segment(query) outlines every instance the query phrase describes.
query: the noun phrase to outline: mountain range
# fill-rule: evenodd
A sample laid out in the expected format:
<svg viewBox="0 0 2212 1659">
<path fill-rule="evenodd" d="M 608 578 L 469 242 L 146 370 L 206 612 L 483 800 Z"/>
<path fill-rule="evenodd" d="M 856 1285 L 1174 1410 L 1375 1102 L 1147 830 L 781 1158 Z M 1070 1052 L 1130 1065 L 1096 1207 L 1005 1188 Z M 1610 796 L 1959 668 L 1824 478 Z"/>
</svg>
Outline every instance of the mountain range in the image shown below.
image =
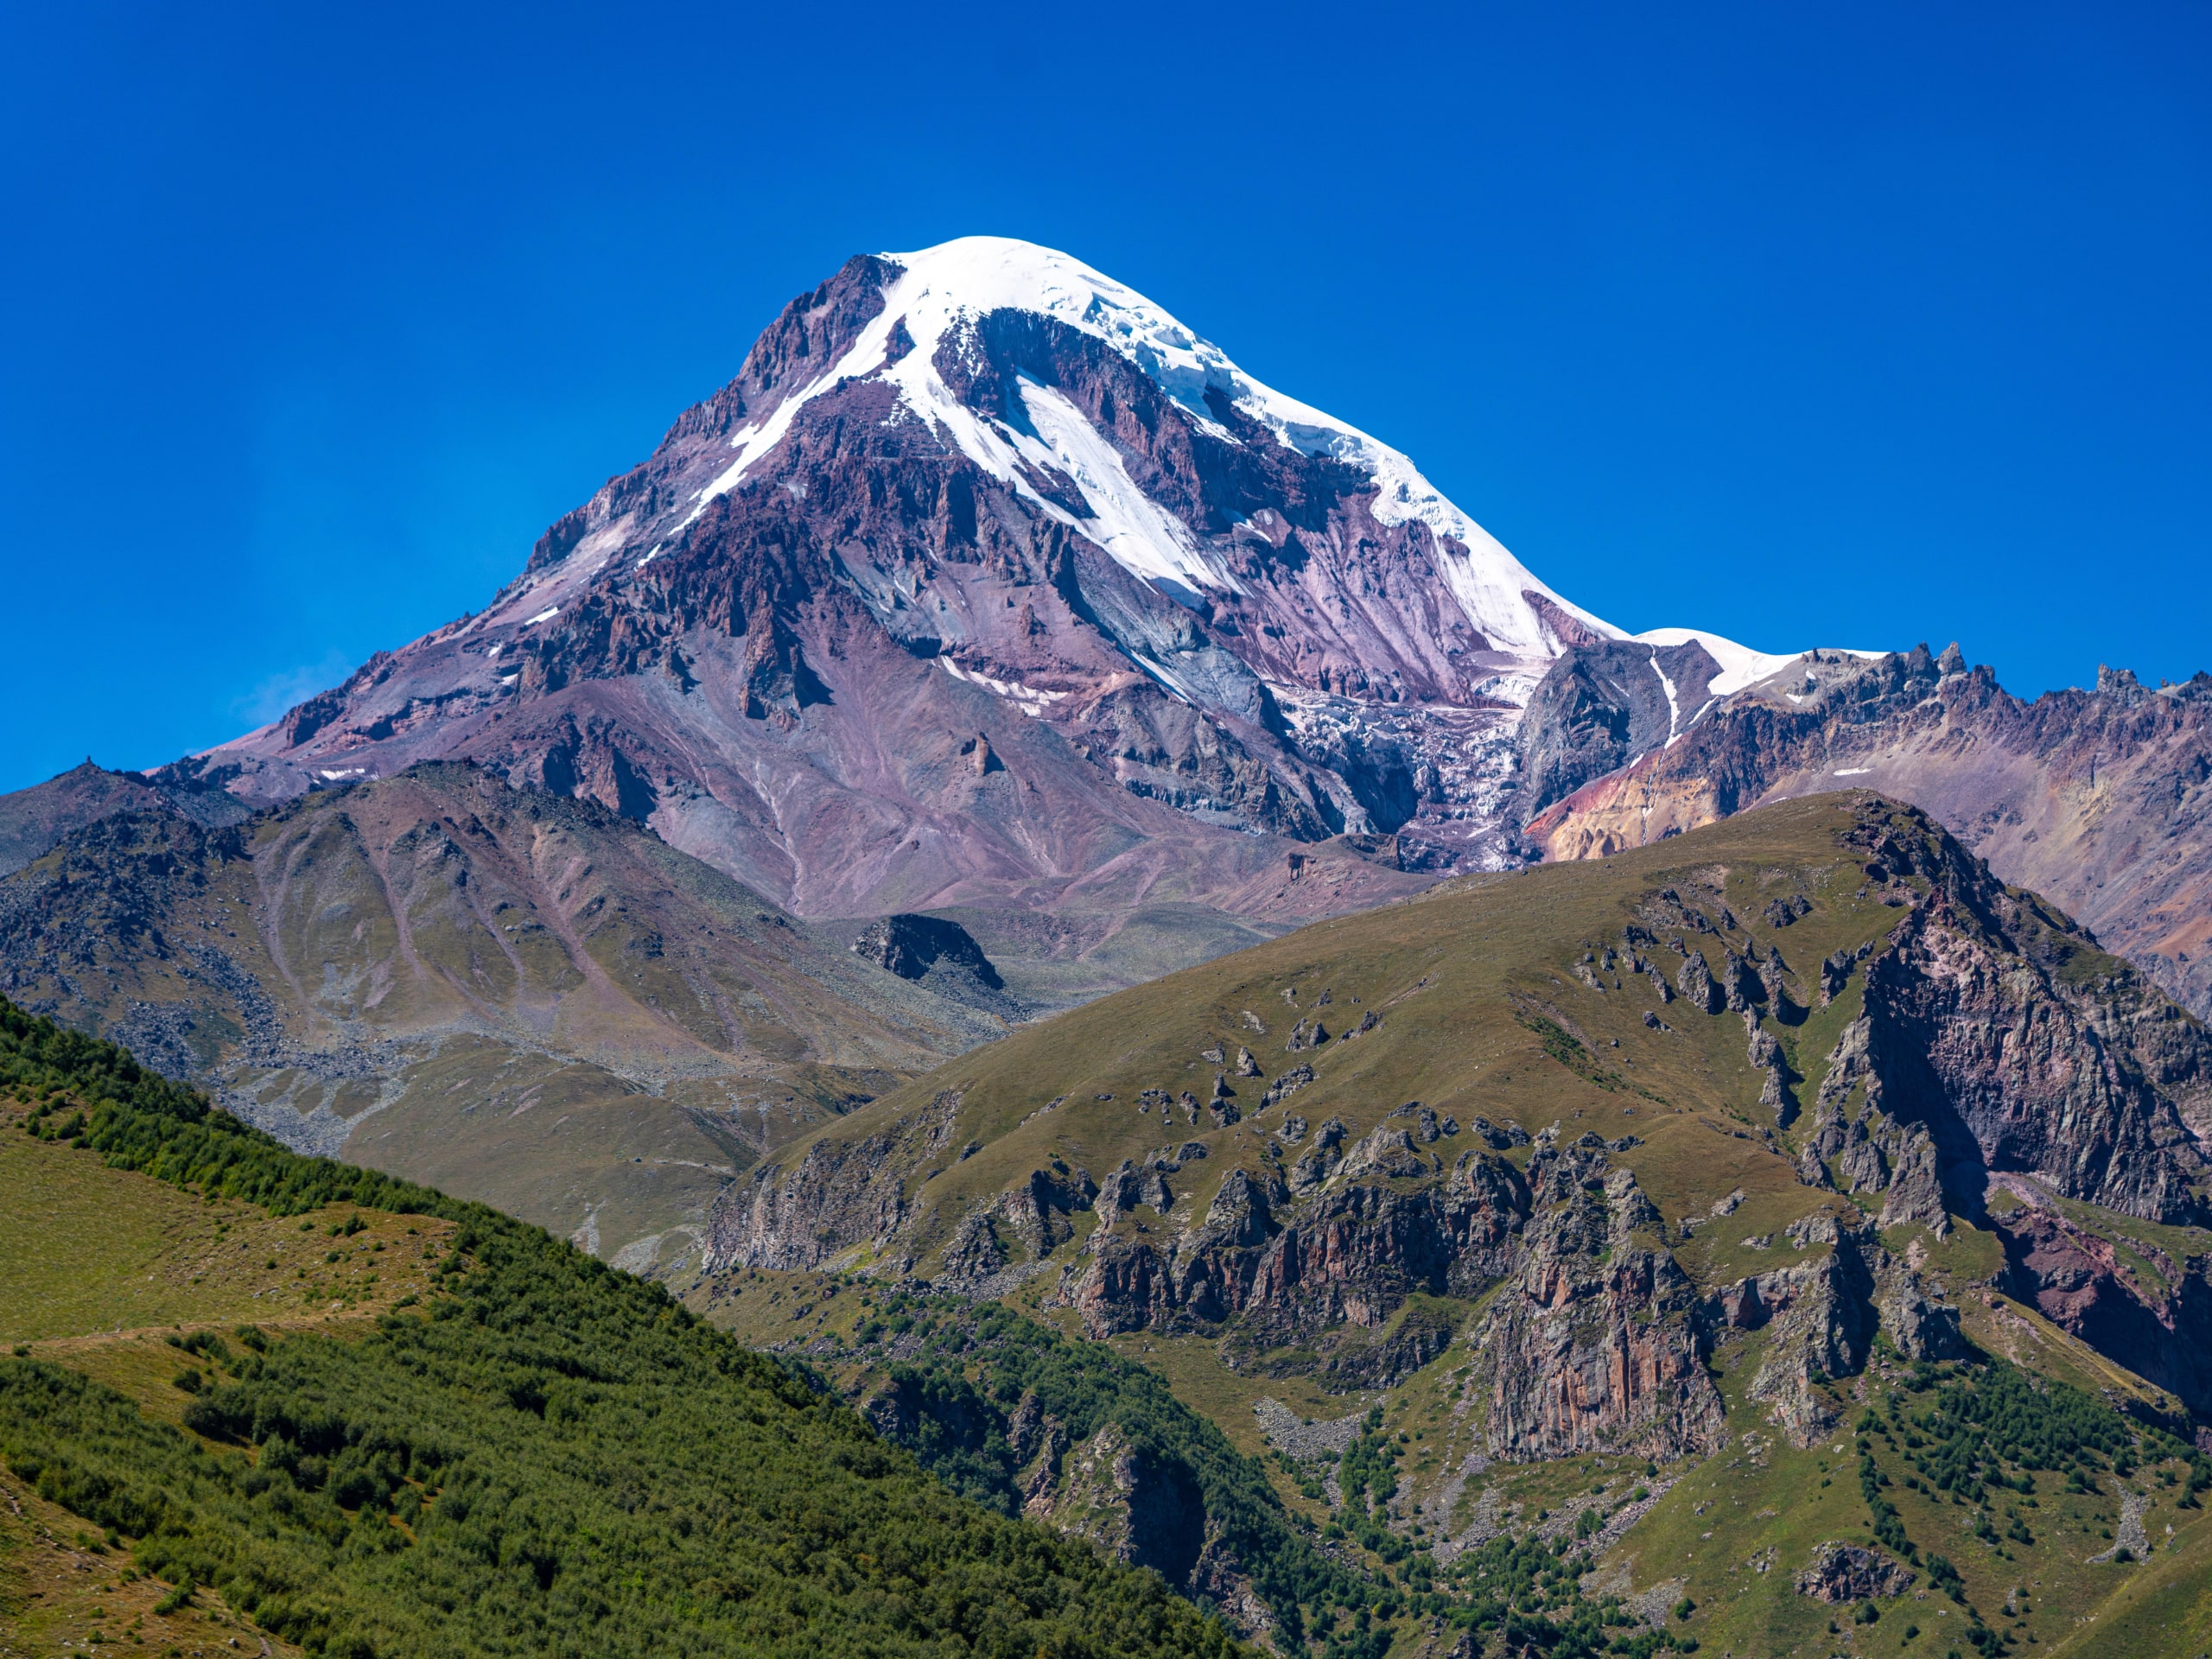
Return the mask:
<svg viewBox="0 0 2212 1659">
<path fill-rule="evenodd" d="M 1563 651 L 1622 637 L 1536 578 L 1389 447 L 1262 385 L 1151 302 L 1068 257 L 1020 242 L 973 238 L 913 254 L 858 258 L 784 310 L 728 386 L 682 416 L 653 454 L 554 525 L 492 607 L 385 654 L 263 729 L 150 776 L 153 789 L 264 805 L 434 759 L 469 758 L 522 785 L 593 798 L 804 916 L 930 911 L 956 913 L 1047 1001 L 1079 996 L 1311 917 L 1412 891 L 1445 870 L 1513 865 L 1519 713 Z M 1682 719 L 1781 660 L 1675 632 L 1649 638 Z M 91 799 L 16 815 L 48 826 L 102 808 Z"/>
<path fill-rule="evenodd" d="M 1324 1659 L 1745 1653 L 2197 1653 L 2211 1638 L 2212 1402 L 2212 677 L 2013 697 L 1958 649 L 1756 651 L 1688 626 L 1628 634 L 1541 581 L 1385 444 L 1267 387 L 1147 300 L 1061 253 L 983 237 L 851 261 L 774 321 L 732 380 L 548 533 L 490 606 L 387 653 L 258 731 L 143 773 L 84 766 L 0 801 L 0 1174 L 44 1230 L 5 1261 L 0 1414 L 16 1529 L 0 1540 L 0 1629 L 16 1614 L 18 1559 L 46 1561 L 73 1641 L 122 1606 L 359 1653 L 432 1641 L 441 1580 L 375 1563 L 426 1560 L 469 1588 L 451 1650 L 592 1626 L 656 1653 L 867 1630 L 1007 1655 L 1257 1644 Z M 723 1515 L 686 1433 L 788 1494 L 833 1465 L 836 1522 L 797 1498 Z M 62 1516 L 89 1518 L 172 1590 L 70 1586 Z M 157 1318 L 216 1374 L 177 1378 L 124 1319 Z M 889 1541 L 880 1502 L 925 1518 L 938 1567 Z M 159 1520 L 209 1470 L 201 1529 Z M 284 1592 L 254 1576 L 259 1535 L 283 1544 Z M 761 1553 L 707 1568 L 708 1538 Z"/>
<path fill-rule="evenodd" d="M 1778 795 L 1865 779 L 1924 806 L 2126 943 L 2200 1011 L 2208 992 L 2195 888 L 2172 873 L 2202 849 L 2207 681 L 2146 691 L 2124 674 L 2024 707 L 1961 658 L 1832 651 L 1768 655 L 1679 627 L 1629 637 L 1541 581 L 1388 445 L 1268 387 L 1146 298 L 1064 254 L 1007 238 L 969 238 L 912 254 L 859 257 L 784 309 L 725 388 L 682 415 L 653 454 L 552 526 L 492 606 L 386 653 L 260 730 L 144 776 L 70 776 L 0 801 L 0 856 L 20 865 L 70 828 L 149 793 L 203 819 L 400 771 L 421 759 L 471 759 L 518 784 L 596 800 L 801 916 L 848 918 L 929 910 L 960 919 L 1036 1006 L 1059 1006 L 1309 919 L 1412 892 L 1439 875 L 1635 843 L 1656 790 L 1655 835 Z M 2104 850 L 2088 868 L 2073 849 L 2093 831 Z"/>
<path fill-rule="evenodd" d="M 548 531 L 486 610 L 391 652 L 242 738 L 143 774 L 91 765 L 0 799 L 0 979 L 25 1004 L 107 1032 L 223 1092 L 227 1104 L 305 1145 L 332 1148 L 368 1119 L 322 1103 L 376 1040 L 399 1029 L 482 1078 L 531 1053 L 646 1099 L 702 1065 L 727 1082 L 798 1078 L 778 1121 L 792 1130 L 1030 1016 L 1420 890 L 1443 878 L 1636 846 L 1779 797 L 1859 784 L 1934 811 L 2005 876 L 2049 893 L 2198 1014 L 2212 1012 L 2212 680 L 2139 687 L 2125 672 L 2021 704 L 1954 649 L 1760 654 L 1707 632 L 1627 635 L 1544 583 L 1440 493 L 1405 455 L 1272 389 L 1143 296 L 1067 256 L 1028 243 L 972 237 L 910 255 L 861 256 L 786 306 L 735 378 L 684 414 L 651 455 Z M 427 760 L 602 808 L 593 836 L 626 839 L 645 862 L 534 910 L 580 963 L 577 906 L 608 897 L 652 909 L 630 873 L 681 868 L 683 885 L 741 884 L 755 911 L 842 945 L 882 918 L 954 940 L 988 982 L 887 1042 L 842 1027 L 721 1021 L 728 1040 L 699 1039 L 669 1007 L 643 1047 L 480 966 L 424 967 L 408 928 L 361 933 L 334 983 L 442 976 L 421 1002 L 346 1007 L 273 968 L 216 963 L 208 935 L 172 927 L 187 976 L 60 971 L 49 940 L 105 881 L 147 903 L 140 844 L 99 826 L 118 813 L 177 821 L 145 830 L 168 856 L 233 862 L 310 824 L 377 822 L 386 845 L 261 871 L 237 916 L 273 942 L 289 925 L 270 906 L 352 902 L 397 917 L 413 902 L 388 850 L 472 844 L 439 797 L 476 784 L 396 781 Z M 683 1182 L 644 1205 L 601 1184 L 486 1186 L 380 1131 L 410 1173 L 498 1198 L 610 1249 L 696 1225 L 704 1191 Z M 633 1189 L 647 1170 L 735 1171 L 753 1151 L 628 1162 Z M 624 1125 L 604 1164 L 672 1155 L 658 1130 Z M 267 1011 L 260 1036 L 218 987 L 236 978 Z"/>
</svg>

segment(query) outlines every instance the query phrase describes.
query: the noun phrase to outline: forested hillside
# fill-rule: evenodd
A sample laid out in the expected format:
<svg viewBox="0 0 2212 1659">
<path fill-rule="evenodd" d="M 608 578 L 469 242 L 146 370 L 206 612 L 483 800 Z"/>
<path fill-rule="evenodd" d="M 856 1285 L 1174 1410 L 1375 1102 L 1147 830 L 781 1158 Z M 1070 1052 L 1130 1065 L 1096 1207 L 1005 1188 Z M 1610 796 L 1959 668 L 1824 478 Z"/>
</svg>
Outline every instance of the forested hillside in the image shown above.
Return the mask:
<svg viewBox="0 0 2212 1659">
<path fill-rule="evenodd" d="M 1225 1653 L 1230 1637 L 1150 1574 L 1106 1561 L 1085 1546 L 954 1496 L 853 1413 L 677 1306 L 660 1287 L 626 1276 L 531 1226 L 371 1172 L 296 1155 L 135 1064 L 126 1053 L 0 1004 L 0 1081 L 15 1128 L 54 1160 L 97 1160 L 117 1186 L 156 1179 L 226 1206 L 243 1200 L 279 1217 L 341 1207 L 436 1221 L 453 1230 L 428 1294 L 347 1337 L 247 1325 L 188 1335 L 191 1392 L 178 1427 L 143 1404 L 23 1343 L 0 1362 L 0 1446 L 14 1503 L 60 1506 L 89 1527 L 82 1545 L 168 1587 L 140 1639 L 158 1640 L 162 1620 L 214 1599 L 282 1641 L 328 1655 L 988 1654 L 1086 1656 Z M 0 1600 L 0 1624 L 34 1615 L 13 1593 Z M 13 1549 L 0 1553 L 0 1580 L 22 1565 Z"/>
</svg>

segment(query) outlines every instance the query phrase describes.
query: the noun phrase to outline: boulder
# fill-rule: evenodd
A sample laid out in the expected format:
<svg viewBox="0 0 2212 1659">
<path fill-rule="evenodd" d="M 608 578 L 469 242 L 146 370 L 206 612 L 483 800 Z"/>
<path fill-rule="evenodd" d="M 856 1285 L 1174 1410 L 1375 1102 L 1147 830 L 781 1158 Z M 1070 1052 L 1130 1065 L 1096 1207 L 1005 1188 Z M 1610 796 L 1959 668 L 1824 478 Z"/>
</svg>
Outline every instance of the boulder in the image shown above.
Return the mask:
<svg viewBox="0 0 2212 1659">
<path fill-rule="evenodd" d="M 1833 1605 L 1901 1595 L 1911 1587 L 1915 1577 L 1908 1568 L 1880 1550 L 1856 1545 L 1831 1541 L 1818 1546 L 1808 1567 L 1798 1574 L 1795 1585 L 1798 1593 Z"/>
</svg>

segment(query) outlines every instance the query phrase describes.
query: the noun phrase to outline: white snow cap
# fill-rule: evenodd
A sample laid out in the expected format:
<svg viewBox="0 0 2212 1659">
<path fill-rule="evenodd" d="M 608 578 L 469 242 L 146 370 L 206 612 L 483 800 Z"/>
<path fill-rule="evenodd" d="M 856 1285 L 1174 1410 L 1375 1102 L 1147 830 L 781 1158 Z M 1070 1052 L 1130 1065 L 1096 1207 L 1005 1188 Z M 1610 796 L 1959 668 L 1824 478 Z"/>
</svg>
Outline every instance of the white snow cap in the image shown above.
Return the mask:
<svg viewBox="0 0 2212 1659">
<path fill-rule="evenodd" d="M 1222 352 L 1142 296 L 1065 253 L 1014 238 L 975 236 L 882 257 L 899 271 L 885 289 L 885 305 L 840 360 L 730 439 L 734 461 L 698 498 L 700 505 L 738 485 L 750 467 L 780 443 L 800 406 L 843 380 L 879 375 L 899 392 L 899 415 L 928 423 L 1036 509 L 1077 529 L 1138 576 L 1201 591 L 1238 588 L 1236 579 L 1183 521 L 1147 495 L 1128 474 L 1121 454 L 1059 391 L 1020 378 L 1017 385 L 1033 432 L 970 410 L 945 386 L 934 365 L 945 336 L 997 309 L 1045 315 L 1107 343 L 1153 380 L 1198 428 L 1228 437 L 1206 402 L 1211 391 L 1274 433 L 1277 442 L 1308 455 L 1325 455 L 1363 470 L 1376 487 L 1371 513 L 1387 525 L 1419 520 L 1465 553 L 1445 548 L 1437 565 L 1468 621 L 1501 651 L 1547 660 L 1559 652 L 1553 629 L 1522 595 L 1536 593 L 1603 638 L 1623 639 L 1626 633 L 1558 594 L 1430 483 L 1403 453 L 1249 377 Z M 1770 656 L 1697 632 L 1725 670 L 1715 693 L 1731 693 L 1777 671 L 1795 655 Z M 1094 516 L 1081 521 L 1027 486 L 1016 458 L 1071 478 Z M 1692 631 L 1664 628 L 1635 637 L 1652 645 L 1680 644 Z M 914 349 L 889 363 L 891 334 L 902 322 Z"/>
<path fill-rule="evenodd" d="M 969 410 L 945 387 L 933 364 L 939 343 L 962 323 L 1004 308 L 1045 315 L 1106 342 L 1154 380 L 1198 427 L 1223 435 L 1205 401 L 1210 388 L 1274 432 L 1278 442 L 1309 455 L 1327 455 L 1364 469 L 1378 491 L 1372 512 L 1385 524 L 1418 519 L 1467 550 L 1464 557 L 1447 552 L 1439 561 L 1447 584 L 1471 624 L 1503 651 L 1549 658 L 1556 648 L 1543 622 L 1522 595 L 1535 591 L 1603 636 L 1621 632 L 1551 589 L 1424 478 L 1407 456 L 1365 434 L 1251 378 L 1223 353 L 1143 296 L 1066 254 L 1011 238 L 967 237 L 916 251 L 881 255 L 900 270 L 887 289 L 884 308 L 841 360 L 766 416 L 732 435 L 735 461 L 701 496 L 701 503 L 736 486 L 752 464 L 778 444 L 803 403 L 842 380 L 878 373 L 899 390 L 906 412 L 944 430 L 964 454 L 1042 511 L 1078 528 L 1135 574 L 1198 589 L 1235 588 L 1236 581 L 1180 520 L 1147 498 L 1128 475 L 1119 454 L 1058 391 L 1022 379 L 1019 388 L 1035 435 Z M 1035 495 L 1020 476 L 1016 456 L 1071 477 L 1096 518 L 1082 522 Z M 902 321 L 915 349 L 887 367 L 889 336 Z"/>
</svg>

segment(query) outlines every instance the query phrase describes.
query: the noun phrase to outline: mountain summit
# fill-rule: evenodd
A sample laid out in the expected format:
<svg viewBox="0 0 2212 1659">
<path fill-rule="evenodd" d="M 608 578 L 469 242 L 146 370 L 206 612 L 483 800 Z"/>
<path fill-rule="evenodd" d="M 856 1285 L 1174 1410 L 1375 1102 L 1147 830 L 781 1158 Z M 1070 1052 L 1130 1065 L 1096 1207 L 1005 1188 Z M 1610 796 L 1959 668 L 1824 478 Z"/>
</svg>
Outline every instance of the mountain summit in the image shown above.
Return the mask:
<svg viewBox="0 0 2212 1659">
<path fill-rule="evenodd" d="M 1623 644 L 1663 688 L 1665 739 L 1709 700 L 1785 662 L 1676 630 L 1636 642 L 1548 587 L 1388 445 L 1260 383 L 1158 306 L 1071 257 L 1019 240 L 970 237 L 913 253 L 860 257 L 784 309 L 727 387 L 681 416 L 652 456 L 556 524 L 490 609 L 435 631 L 184 769 L 260 804 L 442 758 L 474 758 L 520 783 L 593 797 L 806 915 L 962 908 L 1000 952 L 1055 962 L 1064 993 L 1126 981 L 1308 917 L 1392 897 L 1446 870 L 1512 863 L 1519 712 L 1563 650 Z M 1042 910 L 1064 919 L 1046 936 L 1015 920 Z"/>
</svg>

